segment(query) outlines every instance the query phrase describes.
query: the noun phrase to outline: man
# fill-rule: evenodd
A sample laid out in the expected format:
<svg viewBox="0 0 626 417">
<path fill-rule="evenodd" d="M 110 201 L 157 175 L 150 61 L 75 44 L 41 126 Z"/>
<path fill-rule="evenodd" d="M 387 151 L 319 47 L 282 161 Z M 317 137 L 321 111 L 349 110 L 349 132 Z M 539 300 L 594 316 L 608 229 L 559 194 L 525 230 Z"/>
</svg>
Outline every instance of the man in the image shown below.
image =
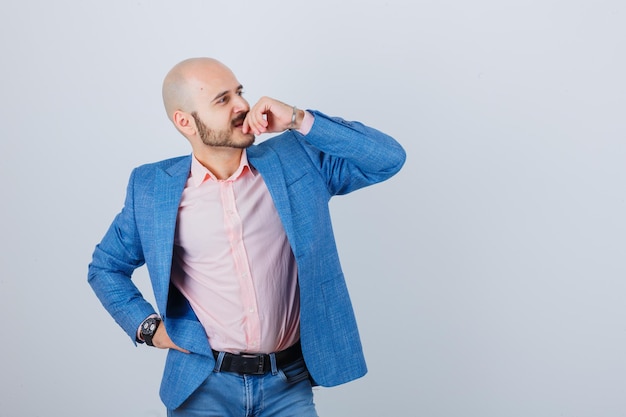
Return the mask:
<svg viewBox="0 0 626 417">
<path fill-rule="evenodd" d="M 135 168 L 130 178 L 125 204 L 94 253 L 89 269 L 89 282 L 102 304 L 134 341 L 169 350 L 160 392 L 169 416 L 316 416 L 312 385 L 333 386 L 364 376 L 366 369 L 356 323 L 336 250 L 328 207 L 329 199 L 384 180 L 398 172 L 405 160 L 405 151 L 391 137 L 358 123 L 330 117 L 316 111 L 305 111 L 264 96 L 251 109 L 242 95 L 243 88 L 229 68 L 212 58 L 192 58 L 179 63 L 164 77 L 163 98 L 168 117 L 191 144 L 192 154 Z M 145 300 L 130 279 L 135 269 L 146 263 L 157 303 L 156 309 Z M 255 134 L 284 132 L 255 146 Z"/>
</svg>

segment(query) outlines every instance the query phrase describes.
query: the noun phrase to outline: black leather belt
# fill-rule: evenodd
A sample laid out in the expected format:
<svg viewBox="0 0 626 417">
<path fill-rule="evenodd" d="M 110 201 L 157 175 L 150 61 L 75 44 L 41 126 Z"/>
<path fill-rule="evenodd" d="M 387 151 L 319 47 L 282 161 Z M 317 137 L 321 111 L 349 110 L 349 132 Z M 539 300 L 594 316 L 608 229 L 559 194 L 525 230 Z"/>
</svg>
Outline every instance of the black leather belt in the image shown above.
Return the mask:
<svg viewBox="0 0 626 417">
<path fill-rule="evenodd" d="M 271 370 L 270 354 L 243 354 L 237 355 L 226 352 L 223 359 L 220 367 L 217 371 L 256 375 L 263 375 Z M 298 341 L 296 344 L 282 351 L 275 353 L 276 367 L 281 368 L 293 362 L 302 357 L 300 342 Z M 214 358 L 217 360 L 220 352 L 213 351 Z"/>
</svg>

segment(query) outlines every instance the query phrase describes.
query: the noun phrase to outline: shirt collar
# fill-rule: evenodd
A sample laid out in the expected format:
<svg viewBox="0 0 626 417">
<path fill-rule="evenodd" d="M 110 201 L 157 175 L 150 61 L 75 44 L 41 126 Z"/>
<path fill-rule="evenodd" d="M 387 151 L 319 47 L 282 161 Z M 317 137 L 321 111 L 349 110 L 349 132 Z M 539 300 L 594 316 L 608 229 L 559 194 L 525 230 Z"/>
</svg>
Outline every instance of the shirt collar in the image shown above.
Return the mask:
<svg viewBox="0 0 626 417">
<path fill-rule="evenodd" d="M 213 173 L 198 161 L 194 154 L 192 156 L 192 160 L 190 174 L 193 184 L 197 187 L 206 181 L 209 180 L 219 181 Z M 247 158 L 247 153 L 245 148 L 242 153 L 240 163 L 238 169 L 229 178 L 223 181 L 234 181 L 240 178 L 247 172 L 251 173 L 252 175 L 256 175 L 256 172 L 250 165 Z"/>
</svg>

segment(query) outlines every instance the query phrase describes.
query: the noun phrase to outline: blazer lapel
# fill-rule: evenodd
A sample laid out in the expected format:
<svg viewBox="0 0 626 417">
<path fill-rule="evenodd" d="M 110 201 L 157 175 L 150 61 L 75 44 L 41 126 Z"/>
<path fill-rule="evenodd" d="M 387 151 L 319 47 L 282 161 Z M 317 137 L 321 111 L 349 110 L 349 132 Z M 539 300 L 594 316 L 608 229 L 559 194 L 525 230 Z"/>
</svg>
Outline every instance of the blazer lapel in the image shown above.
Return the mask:
<svg viewBox="0 0 626 417">
<path fill-rule="evenodd" d="M 247 153 L 249 162 L 256 168 L 263 178 L 268 189 L 273 199 L 273 201 L 293 250 L 295 251 L 295 239 L 292 218 L 291 206 L 284 175 L 282 171 L 282 166 L 278 156 L 272 148 L 266 147 L 261 152 L 258 146 L 248 148 Z"/>
<path fill-rule="evenodd" d="M 174 239 L 178 209 L 183 190 L 189 175 L 191 156 L 184 158 L 165 170 L 158 170 L 155 178 L 154 189 L 155 202 L 153 212 L 153 220 L 155 259 L 156 270 L 152 272 L 155 276 L 155 295 L 161 311 L 165 311 L 169 287 Z"/>
</svg>

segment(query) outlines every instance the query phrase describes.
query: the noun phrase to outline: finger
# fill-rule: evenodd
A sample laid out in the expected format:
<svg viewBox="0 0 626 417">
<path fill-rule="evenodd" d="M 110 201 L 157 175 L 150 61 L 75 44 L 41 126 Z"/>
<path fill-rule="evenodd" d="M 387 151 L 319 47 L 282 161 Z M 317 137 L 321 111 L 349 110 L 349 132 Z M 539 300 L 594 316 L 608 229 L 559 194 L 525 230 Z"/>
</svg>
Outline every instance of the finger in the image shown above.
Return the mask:
<svg viewBox="0 0 626 417">
<path fill-rule="evenodd" d="M 166 348 L 171 349 L 173 349 L 187 354 L 191 352 L 187 350 L 178 346 L 173 343 L 171 343 L 171 345 Z"/>
<path fill-rule="evenodd" d="M 251 129 L 250 129 L 248 116 L 247 115 L 243 122 L 242 127 L 242 132 L 245 134 L 249 133 Z"/>
<path fill-rule="evenodd" d="M 252 112 L 249 112 L 245 119 L 242 127 L 242 131 L 243 133 L 247 133 L 251 132 L 258 135 L 260 133 L 258 123 L 256 123 L 252 114 Z"/>
<path fill-rule="evenodd" d="M 155 342 L 155 347 L 162 349 L 172 349 L 177 350 L 183 353 L 190 353 L 189 351 L 178 346 L 170 339 L 168 337 L 167 341 L 161 341 L 163 342 L 157 345 Z"/>
<path fill-rule="evenodd" d="M 256 134 L 264 133 L 266 131 L 268 123 L 264 116 L 267 110 L 260 106 L 256 105 L 249 111 L 244 122 L 244 126 L 251 130 Z"/>
</svg>

